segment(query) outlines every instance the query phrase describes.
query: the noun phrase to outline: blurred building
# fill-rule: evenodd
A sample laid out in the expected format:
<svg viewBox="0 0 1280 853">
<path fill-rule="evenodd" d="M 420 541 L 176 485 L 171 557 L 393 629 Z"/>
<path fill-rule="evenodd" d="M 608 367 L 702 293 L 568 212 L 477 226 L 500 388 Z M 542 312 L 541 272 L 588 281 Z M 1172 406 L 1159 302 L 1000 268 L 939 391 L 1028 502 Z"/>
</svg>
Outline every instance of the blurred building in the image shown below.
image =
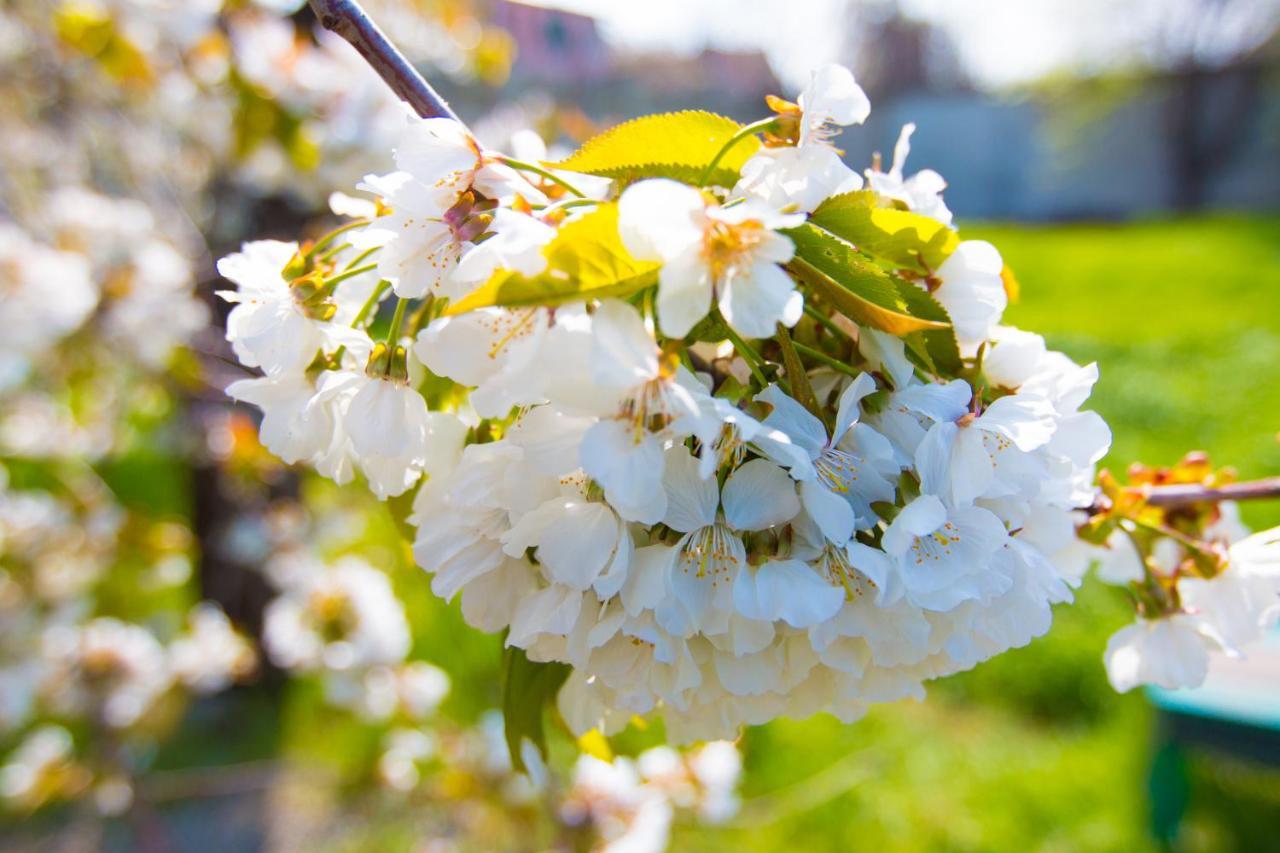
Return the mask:
<svg viewBox="0 0 1280 853">
<path fill-rule="evenodd" d="M 1207 69 L 1190 66 L 1122 78 L 1078 79 L 1032 89 L 1012 98 L 981 92 L 970 86 L 954 53 L 940 33 L 921 23 L 890 16 L 869 28 L 859 23 L 860 40 L 849 45 L 850 61 L 866 84 L 875 109 L 866 126 L 847 130 L 838 141 L 851 165 L 863 169 L 877 150 L 890 157 L 900 126 L 908 120 L 917 124 L 908 171 L 932 167 L 949 180 L 948 203 L 961 218 L 1058 219 L 1118 219 L 1166 209 L 1269 209 L 1280 207 L 1280 58 L 1273 42 L 1222 67 Z M 467 89 L 451 92 L 462 115 L 481 116 L 499 105 L 539 96 L 575 108 L 597 123 L 610 123 L 648 113 L 684 109 L 707 109 L 745 121 L 763 116 L 765 94 L 796 95 L 783 89 L 762 53 L 707 50 L 693 56 L 617 53 L 602 38 L 593 17 L 506 0 L 490 0 L 490 20 L 510 32 L 518 49 L 510 81 L 502 90 Z"/>
</svg>

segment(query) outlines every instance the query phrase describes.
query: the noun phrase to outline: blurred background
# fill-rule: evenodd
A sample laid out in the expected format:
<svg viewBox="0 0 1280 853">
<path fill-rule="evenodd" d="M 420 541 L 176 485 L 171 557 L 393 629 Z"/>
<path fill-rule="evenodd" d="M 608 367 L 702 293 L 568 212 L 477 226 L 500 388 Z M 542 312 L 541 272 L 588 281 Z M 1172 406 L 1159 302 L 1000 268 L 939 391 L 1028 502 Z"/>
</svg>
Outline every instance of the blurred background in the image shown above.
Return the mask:
<svg viewBox="0 0 1280 853">
<path fill-rule="evenodd" d="M 570 771 L 579 746 L 553 730 L 550 769 L 536 784 L 510 773 L 493 711 L 501 705 L 500 640 L 467 628 L 457 608 L 434 600 L 384 504 L 278 464 L 257 445 L 252 410 L 230 406 L 221 389 L 243 375 L 227 357 L 214 261 L 250 238 L 317 236 L 335 224 L 325 201 L 369 172 L 389 170 L 400 108 L 349 47 L 318 31 L 307 8 L 289 0 L 8 0 L 0 24 L 0 594 L 0 845 L 7 849 L 466 850 L 589 849 L 636 817 Z M 937 169 L 963 236 L 993 241 L 1017 275 L 1022 293 L 1005 318 L 1102 372 L 1092 403 L 1117 436 L 1106 466 L 1167 465 L 1198 449 L 1247 478 L 1280 474 L 1280 3 L 1275 0 L 791 0 L 372 0 L 364 5 L 486 143 L 526 158 L 553 158 L 608 124 L 645 113 L 701 107 L 746 121 L 765 116 L 764 95 L 795 97 L 817 63 L 848 64 L 872 98 L 872 117 L 837 140 L 854 169 L 891 154 L 902 124 L 917 124 L 907 171 Z M 1267 850 L 1280 832 L 1280 655 L 1266 656 L 1231 684 L 1254 704 L 1245 716 L 1211 705 L 1163 711 L 1145 694 L 1114 695 L 1100 663 L 1107 636 L 1133 617 L 1122 591 L 1092 583 L 1059 612 L 1049 636 L 933 687 L 928 701 L 880 707 L 853 727 L 828 718 L 779 722 L 743 733 L 736 808 L 706 808 L 708 781 L 690 758 L 674 813 L 671 849 L 1094 850 Z M 402 651 L 361 670 L 297 661 L 269 631 L 273 604 L 309 594 L 291 565 L 321 575 L 349 556 L 388 576 L 409 637 Z M 143 627 L 174 675 L 146 688 L 146 655 L 104 664 L 84 654 L 88 626 L 105 619 Z M 146 698 L 129 720 L 102 717 L 103 672 Z M 216 602 L 257 664 L 245 664 L 229 634 L 198 634 L 193 605 Z M 662 732 L 634 727 L 611 746 L 633 756 L 660 744 Z M 1246 505 L 1243 520 L 1254 529 L 1280 524 L 1280 503 Z M 56 283 L 62 310 L 22 296 L 29 279 Z M 193 636 L 205 654 L 185 664 L 178 647 Z M 78 636 L 75 654 L 54 641 Z"/>
</svg>

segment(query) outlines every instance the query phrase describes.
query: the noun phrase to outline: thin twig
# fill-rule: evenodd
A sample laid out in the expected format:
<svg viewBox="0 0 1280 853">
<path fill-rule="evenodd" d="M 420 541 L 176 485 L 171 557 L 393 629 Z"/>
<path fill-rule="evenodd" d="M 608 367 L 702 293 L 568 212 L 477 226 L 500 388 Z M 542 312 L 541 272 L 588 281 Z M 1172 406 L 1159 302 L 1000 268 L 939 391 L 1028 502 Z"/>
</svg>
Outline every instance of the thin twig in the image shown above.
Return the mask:
<svg viewBox="0 0 1280 853">
<path fill-rule="evenodd" d="M 351 44 L 397 95 L 412 107 L 418 115 L 424 118 L 446 118 L 461 121 L 444 100 L 390 41 L 364 11 L 356 0 L 309 0 L 310 6 L 323 27 L 333 32 Z"/>
<path fill-rule="evenodd" d="M 1173 508 L 1208 502 L 1257 500 L 1280 498 L 1280 477 L 1271 477 L 1257 480 L 1240 482 L 1214 487 L 1197 484 L 1179 484 L 1160 486 L 1149 486 L 1138 488 L 1145 496 L 1146 504 L 1153 507 Z M 1104 495 L 1098 495 L 1094 504 L 1085 510 L 1092 516 L 1110 509 L 1110 502 Z"/>
<path fill-rule="evenodd" d="M 1174 507 L 1203 502 L 1254 500 L 1280 497 L 1280 477 L 1271 477 L 1257 480 L 1233 483 L 1217 487 L 1209 487 L 1195 484 L 1158 486 L 1151 486 L 1146 501 L 1148 505 L 1162 507 Z"/>
</svg>

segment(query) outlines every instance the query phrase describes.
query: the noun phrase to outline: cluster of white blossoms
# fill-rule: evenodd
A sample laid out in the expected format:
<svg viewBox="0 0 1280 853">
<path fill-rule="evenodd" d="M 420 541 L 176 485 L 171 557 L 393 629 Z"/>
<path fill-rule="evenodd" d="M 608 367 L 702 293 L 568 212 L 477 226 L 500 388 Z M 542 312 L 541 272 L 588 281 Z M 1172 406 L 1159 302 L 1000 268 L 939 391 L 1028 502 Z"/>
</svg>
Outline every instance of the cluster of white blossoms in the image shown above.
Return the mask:
<svg viewBox="0 0 1280 853">
<path fill-rule="evenodd" d="M 26 227 L 0 220 L 0 399 L 0 454 L 29 457 L 74 456 L 98 457 L 113 448 L 120 411 L 136 401 L 131 393 L 140 377 L 159 373 L 208 321 L 209 311 L 196 295 L 192 261 L 172 241 L 159 234 L 152 210 L 137 200 L 106 197 L 74 184 L 51 192 L 41 212 L 40 223 Z M 74 406 L 67 398 L 69 390 L 82 395 Z"/>
<path fill-rule="evenodd" d="M 175 349 L 208 323 L 208 308 L 197 298 L 192 261 L 164 236 L 151 209 L 138 200 L 108 197 L 74 185 L 54 192 L 48 201 L 48 223 L 56 246 L 83 256 L 100 293 L 102 334 L 107 344 L 132 355 L 135 360 L 152 369 L 162 369 Z"/>
<path fill-rule="evenodd" d="M 1079 546 L 1080 557 L 1096 561 L 1096 576 L 1103 582 L 1132 589 L 1140 612 L 1135 622 L 1117 631 L 1108 642 L 1105 659 L 1109 681 L 1121 693 L 1146 684 L 1168 689 L 1198 687 L 1206 680 L 1214 654 L 1242 657 L 1280 621 L 1280 527 L 1249 535 L 1233 502 L 1211 506 L 1206 524 L 1200 512 L 1183 512 L 1182 526 L 1191 528 L 1153 537 L 1150 507 L 1145 529 L 1123 518 L 1102 547 Z"/>
<path fill-rule="evenodd" d="M 69 482 L 70 493 L 10 485 L 5 467 L 0 466 L 0 737 L 17 745 L 0 774 L 0 802 L 19 811 L 35 808 L 47 800 L 74 796 L 87 789 L 102 809 L 113 813 L 128 805 L 129 786 L 99 760 L 95 737 L 121 742 L 143 741 L 181 697 L 212 695 L 254 675 L 258 657 L 251 643 L 217 606 L 207 601 L 188 608 L 181 587 L 190 577 L 189 532 L 169 521 L 150 522 L 131 515 L 92 480 Z M 135 578 L 122 613 L 113 585 L 123 577 Z"/>
<path fill-rule="evenodd" d="M 349 709 L 372 721 L 386 721 L 398 716 L 409 721 L 422 721 L 431 716 L 450 689 L 449 677 L 440 669 L 423 661 L 406 662 L 412 641 L 403 606 L 393 591 L 388 577 L 357 556 L 348 556 L 326 564 L 308 555 L 287 551 L 273 558 L 266 568 L 268 576 L 282 592 L 266 608 L 262 642 L 273 664 L 294 675 L 320 675 L 328 702 Z"/>
<path fill-rule="evenodd" d="M 574 767 L 571 785 L 559 808 L 560 818 L 567 826 L 591 826 L 601 840 L 598 849 L 606 851 L 645 853 L 667 850 L 671 826 L 677 809 L 695 814 L 702 822 L 715 825 L 731 819 L 740 807 L 736 789 L 743 763 L 736 746 L 731 741 L 712 741 L 683 754 L 665 746 L 654 747 L 631 759 L 622 756 L 608 761 L 589 755 L 580 756 Z"/>
<path fill-rule="evenodd" d="M 826 711 L 851 721 L 871 703 L 922 695 L 924 681 L 968 668 L 1047 631 L 1053 604 L 1070 600 L 1069 579 L 1053 560 L 1073 540 L 1076 511 L 1093 502 L 1093 466 L 1109 448 L 1110 430 L 1083 405 L 1097 376 L 1026 332 L 999 325 L 1007 300 L 1005 266 L 993 245 L 957 237 L 933 172 L 903 177 L 910 127 L 904 130 L 890 171 L 854 172 L 831 146 L 832 126 L 861 123 L 870 105 L 846 68 L 827 66 L 793 105 L 773 98 L 775 118 L 746 128 L 702 113 L 630 122 L 586 145 L 563 164 L 530 165 L 484 149 L 452 119 L 413 120 L 395 153 L 398 172 L 364 179 L 375 203 L 342 198 L 341 209 L 360 218 L 313 244 L 254 243 L 219 264 L 236 289 L 227 335 L 241 363 L 264 372 L 227 390 L 263 410 L 261 440 L 275 454 L 345 483 L 359 471 L 379 498 L 413 493 L 414 554 L 441 598 L 460 596 L 465 619 L 536 660 L 573 665 L 558 704 L 573 730 L 615 732 L 635 714 L 660 713 L 674 741 L 732 736 L 741 724 Z M 623 163 L 637 126 L 651 139 L 669 132 L 673 164 Z M 679 148 L 684 121 L 712 131 L 711 150 Z M 380 299 L 396 297 L 389 325 L 378 319 Z M 575 187 L 576 171 L 593 175 L 590 193 Z"/>
</svg>

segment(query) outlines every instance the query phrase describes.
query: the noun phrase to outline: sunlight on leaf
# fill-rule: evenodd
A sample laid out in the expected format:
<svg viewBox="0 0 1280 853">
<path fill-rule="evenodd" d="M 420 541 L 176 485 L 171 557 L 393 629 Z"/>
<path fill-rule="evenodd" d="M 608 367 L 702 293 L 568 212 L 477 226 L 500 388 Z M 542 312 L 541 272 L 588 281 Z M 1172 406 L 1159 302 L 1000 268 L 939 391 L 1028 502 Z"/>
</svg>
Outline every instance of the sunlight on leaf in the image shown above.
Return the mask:
<svg viewBox="0 0 1280 853">
<path fill-rule="evenodd" d="M 811 215 L 810 223 L 851 243 L 861 251 L 895 267 L 921 273 L 930 273 L 938 268 L 960 243 L 956 232 L 936 220 L 908 211 L 878 206 L 878 196 L 869 190 L 832 196 Z"/>
<path fill-rule="evenodd" d="M 533 305 L 549 306 L 587 299 L 628 296 L 656 282 L 658 263 L 636 260 L 626 250 L 618 233 L 618 209 L 616 204 L 603 204 L 591 212 L 564 225 L 545 251 L 548 262 L 547 270 L 536 276 L 528 277 L 516 273 L 499 271 L 487 282 L 446 310 L 445 315 L 456 315 L 491 306 L 515 307 Z"/>
<path fill-rule="evenodd" d="M 626 122 L 587 141 L 569 158 L 549 165 L 555 168 L 627 181 L 653 177 L 665 177 L 697 184 L 702 172 L 729 139 L 742 128 L 736 121 L 709 112 L 683 111 L 642 117 Z M 760 143 L 754 136 L 738 142 L 726 153 L 710 176 L 710 183 L 730 187 L 736 182 L 742 165 L 760 149 Z"/>
</svg>

